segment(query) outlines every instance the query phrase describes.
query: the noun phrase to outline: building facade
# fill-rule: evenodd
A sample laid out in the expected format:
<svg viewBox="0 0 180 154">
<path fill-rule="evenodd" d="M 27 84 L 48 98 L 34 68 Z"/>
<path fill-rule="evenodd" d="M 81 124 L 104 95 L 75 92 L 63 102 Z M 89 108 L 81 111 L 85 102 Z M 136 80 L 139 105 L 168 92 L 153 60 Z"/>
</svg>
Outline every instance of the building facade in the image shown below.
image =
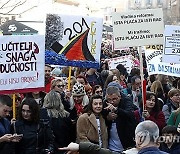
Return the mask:
<svg viewBox="0 0 180 154">
<path fill-rule="evenodd" d="M 178 0 L 129 0 L 128 3 L 128 10 L 144 9 L 148 9 L 161 8 L 163 9 L 164 21 L 165 24 L 169 24 L 180 25 L 180 1 Z"/>
</svg>

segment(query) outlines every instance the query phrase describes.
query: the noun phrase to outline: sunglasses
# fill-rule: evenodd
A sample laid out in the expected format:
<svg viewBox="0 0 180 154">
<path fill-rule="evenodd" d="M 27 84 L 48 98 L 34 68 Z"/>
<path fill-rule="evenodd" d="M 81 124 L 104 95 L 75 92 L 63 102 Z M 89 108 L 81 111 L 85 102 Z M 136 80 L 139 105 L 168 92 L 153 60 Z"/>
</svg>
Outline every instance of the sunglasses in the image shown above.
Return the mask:
<svg viewBox="0 0 180 154">
<path fill-rule="evenodd" d="M 63 88 L 65 86 L 63 85 L 55 85 L 59 88 Z"/>
<path fill-rule="evenodd" d="M 102 90 L 98 91 L 96 91 L 97 94 L 102 93 Z"/>
</svg>

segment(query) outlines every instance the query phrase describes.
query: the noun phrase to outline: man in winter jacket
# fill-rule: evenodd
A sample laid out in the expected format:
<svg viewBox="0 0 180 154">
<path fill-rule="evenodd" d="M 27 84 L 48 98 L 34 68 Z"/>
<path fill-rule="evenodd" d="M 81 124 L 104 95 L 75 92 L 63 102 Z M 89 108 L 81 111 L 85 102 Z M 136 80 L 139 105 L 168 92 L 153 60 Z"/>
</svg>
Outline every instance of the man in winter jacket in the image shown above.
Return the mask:
<svg viewBox="0 0 180 154">
<path fill-rule="evenodd" d="M 108 86 L 108 88 L 106 90 L 106 98 L 105 111 L 104 116 L 105 114 L 106 122 L 108 127 L 109 143 L 109 148 L 111 151 L 120 152 L 135 145 L 135 143 L 133 139 L 135 135 L 134 133 L 136 126 L 133 109 L 133 104 L 130 98 L 125 95 L 119 91 L 119 89 L 115 86 Z"/>
</svg>

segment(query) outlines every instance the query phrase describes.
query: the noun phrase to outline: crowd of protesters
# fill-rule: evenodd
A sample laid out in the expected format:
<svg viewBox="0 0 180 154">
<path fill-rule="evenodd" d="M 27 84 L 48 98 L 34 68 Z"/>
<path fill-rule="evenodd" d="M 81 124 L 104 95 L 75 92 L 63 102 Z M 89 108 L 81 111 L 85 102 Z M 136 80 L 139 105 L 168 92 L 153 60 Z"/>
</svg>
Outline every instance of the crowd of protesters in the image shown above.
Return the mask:
<svg viewBox="0 0 180 154">
<path fill-rule="evenodd" d="M 121 51 L 113 52 L 103 44 L 102 48 L 100 69 L 88 68 L 79 68 L 73 67 L 71 76 L 69 80 L 68 67 L 58 68 L 54 68 L 49 65 L 45 65 L 45 90 L 20 94 L 16 94 L 16 120 L 12 118 L 11 108 L 12 104 L 12 100 L 11 95 L 0 95 L 0 153 L 5 154 L 41 154 L 45 153 L 50 154 L 62 154 L 67 152 L 59 149 L 67 146 L 72 142 L 80 143 L 85 142 L 90 142 L 95 144 L 102 148 L 106 148 L 116 153 L 120 153 L 130 148 L 134 148 L 136 144 L 134 140 L 136 126 L 145 120 L 154 122 L 158 129 L 159 135 L 179 135 L 178 131 L 180 126 L 180 78 L 170 77 L 163 75 L 155 75 L 147 76 L 145 60 L 144 58 L 144 76 L 147 81 L 146 104 L 145 110 L 143 109 L 140 71 L 138 67 L 133 67 L 129 75 L 124 65 L 119 64 L 114 70 L 109 70 L 107 61 L 106 59 L 125 55 L 131 53 L 138 58 L 138 52 L 131 47 L 127 52 Z M 159 146 L 160 150 L 173 154 L 180 153 L 180 143 L 174 142 L 169 143 L 163 143 Z M 67 85 L 70 80 L 69 86 Z M 158 153 L 159 151 L 154 152 Z"/>
</svg>

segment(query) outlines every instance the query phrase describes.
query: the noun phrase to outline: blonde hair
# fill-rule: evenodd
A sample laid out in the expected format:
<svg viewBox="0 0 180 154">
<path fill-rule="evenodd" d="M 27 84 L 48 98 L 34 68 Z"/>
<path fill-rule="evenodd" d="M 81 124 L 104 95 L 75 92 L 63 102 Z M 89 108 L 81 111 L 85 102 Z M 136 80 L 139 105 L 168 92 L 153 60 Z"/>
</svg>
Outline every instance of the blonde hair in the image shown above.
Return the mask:
<svg viewBox="0 0 180 154">
<path fill-rule="evenodd" d="M 150 91 L 155 93 L 157 95 L 160 90 L 163 92 L 164 95 L 164 92 L 163 87 L 160 81 L 154 81 L 151 86 Z"/>
<path fill-rule="evenodd" d="M 51 82 L 51 89 L 50 87 L 51 90 L 55 88 L 56 84 L 59 82 L 63 82 L 63 80 L 59 79 L 53 79 Z"/>
<path fill-rule="evenodd" d="M 168 96 L 169 98 L 174 96 L 176 94 L 180 94 L 180 90 L 175 88 L 173 89 L 172 89 L 168 92 Z"/>
<path fill-rule="evenodd" d="M 48 93 L 47 93 L 44 99 L 43 108 L 44 106 L 47 110 L 49 116 L 52 117 L 58 118 L 59 117 L 68 117 L 69 115 L 69 113 L 64 109 L 64 105 L 62 103 L 61 97 L 59 93 L 54 90 L 52 90 Z"/>
<path fill-rule="evenodd" d="M 166 80 L 165 80 L 167 76 L 168 80 L 170 78 L 166 75 L 158 74 L 156 77 L 156 79 L 162 83 L 162 84 L 166 83 Z"/>
</svg>

